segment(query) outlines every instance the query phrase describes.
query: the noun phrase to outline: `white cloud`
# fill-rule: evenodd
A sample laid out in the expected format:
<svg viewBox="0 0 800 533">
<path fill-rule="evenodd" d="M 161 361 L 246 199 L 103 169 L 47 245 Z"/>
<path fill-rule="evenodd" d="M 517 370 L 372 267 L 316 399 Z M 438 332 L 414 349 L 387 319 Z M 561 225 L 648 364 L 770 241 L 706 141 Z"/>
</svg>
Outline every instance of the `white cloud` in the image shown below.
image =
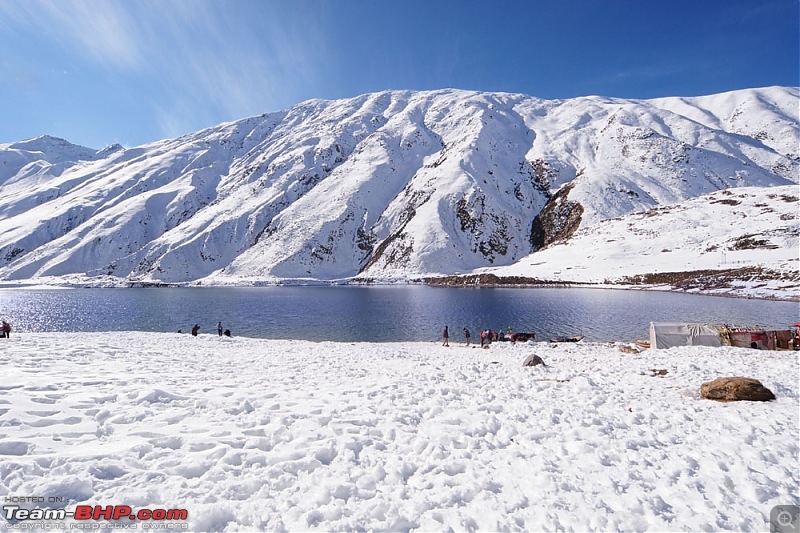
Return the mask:
<svg viewBox="0 0 800 533">
<path fill-rule="evenodd" d="M 0 2 L 0 10 L 11 25 L 19 25 L 44 39 L 49 39 L 99 63 L 125 68 L 135 68 L 141 65 L 144 59 L 136 38 L 136 21 L 130 16 L 123 2 L 32 0 L 18 3 L 10 2 Z"/>
<path fill-rule="evenodd" d="M 161 13 L 159 33 L 162 44 L 167 44 L 162 54 L 153 53 L 152 65 L 161 73 L 166 91 L 172 95 L 176 105 L 161 109 L 161 123 L 170 125 L 165 134 L 174 135 L 175 126 L 190 120 L 185 114 L 216 116 L 213 121 L 230 120 L 274 110 L 298 101 L 297 94 L 308 93 L 310 87 L 321 85 L 329 73 L 323 58 L 331 46 L 321 26 L 310 13 L 298 19 L 268 3 L 257 3 L 258 9 L 252 12 L 231 9 L 229 4 L 192 2 L 167 4 L 170 8 Z"/>
<path fill-rule="evenodd" d="M 83 85 L 88 99 L 97 81 L 98 66 L 107 72 L 111 86 L 120 87 L 140 115 L 152 109 L 152 116 L 131 116 L 131 121 L 149 120 L 165 136 L 174 136 L 225 121 L 279 109 L 320 93 L 322 88 L 332 84 L 335 47 L 325 21 L 325 4 L 314 4 L 314 9 L 304 9 L 297 4 L 267 0 L 253 2 L 171 1 L 139 0 L 130 2 L 107 0 L 0 0 L 0 34 L 13 32 L 44 51 L 56 46 L 66 51 L 73 78 Z"/>
</svg>

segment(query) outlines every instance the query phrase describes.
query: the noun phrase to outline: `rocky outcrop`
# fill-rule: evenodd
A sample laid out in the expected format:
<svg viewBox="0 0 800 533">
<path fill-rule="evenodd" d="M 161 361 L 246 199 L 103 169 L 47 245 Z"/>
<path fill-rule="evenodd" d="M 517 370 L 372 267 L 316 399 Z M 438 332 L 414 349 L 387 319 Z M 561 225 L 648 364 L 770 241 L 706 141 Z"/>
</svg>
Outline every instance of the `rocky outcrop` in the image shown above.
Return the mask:
<svg viewBox="0 0 800 533">
<path fill-rule="evenodd" d="M 571 183 L 561 188 L 547 203 L 541 211 L 534 219 L 531 227 L 530 244 L 534 251 L 542 248 L 554 242 L 567 239 L 579 228 L 584 210 L 582 205 L 575 201 L 571 201 L 567 198 L 575 185 Z"/>
</svg>

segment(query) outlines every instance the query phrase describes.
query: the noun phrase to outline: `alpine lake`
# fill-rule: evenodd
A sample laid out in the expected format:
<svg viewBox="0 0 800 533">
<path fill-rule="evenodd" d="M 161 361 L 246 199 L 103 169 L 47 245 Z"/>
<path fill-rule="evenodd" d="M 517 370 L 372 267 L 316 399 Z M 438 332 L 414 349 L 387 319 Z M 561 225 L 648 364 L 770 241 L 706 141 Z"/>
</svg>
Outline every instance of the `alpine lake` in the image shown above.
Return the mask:
<svg viewBox="0 0 800 533">
<path fill-rule="evenodd" d="M 350 342 L 428 341 L 440 339 L 443 326 L 449 326 L 451 343 L 464 340 L 463 327 L 471 330 L 473 343 L 482 329 L 536 333 L 537 341 L 562 336 L 582 335 L 588 341 L 627 341 L 648 337 L 649 322 L 700 322 L 785 329 L 800 319 L 800 304 L 792 302 L 705 296 L 667 292 L 579 288 L 443 288 L 413 285 L 391 286 L 283 286 L 248 288 L 170 288 L 0 289 L 0 318 L 11 321 L 14 332 L 106 332 L 110 331 L 189 332 L 194 324 L 200 325 L 200 334 L 216 333 L 218 321 L 235 336 L 277 339 Z"/>
</svg>

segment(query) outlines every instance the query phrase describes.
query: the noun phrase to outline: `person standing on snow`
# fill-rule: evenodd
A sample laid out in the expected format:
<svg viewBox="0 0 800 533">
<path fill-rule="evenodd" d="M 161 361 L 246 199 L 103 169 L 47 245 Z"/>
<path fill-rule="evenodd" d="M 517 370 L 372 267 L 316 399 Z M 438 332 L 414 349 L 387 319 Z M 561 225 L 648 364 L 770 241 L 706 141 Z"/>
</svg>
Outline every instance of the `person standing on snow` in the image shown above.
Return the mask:
<svg viewBox="0 0 800 533">
<path fill-rule="evenodd" d="M 471 337 L 470 331 L 465 327 L 463 329 L 466 340 L 466 346 L 468 346 L 470 345 Z"/>
<path fill-rule="evenodd" d="M 218 321 L 217 329 L 218 333 L 218 336 L 222 336 L 223 334 L 223 328 L 221 322 L 222 321 Z"/>
<path fill-rule="evenodd" d="M 491 343 L 491 333 L 489 329 L 483 329 L 480 334 L 481 344 L 481 348 L 483 348 L 485 344 L 487 348 Z"/>
<path fill-rule="evenodd" d="M 448 326 L 446 325 L 443 330 L 442 337 L 443 335 L 443 346 L 449 346 L 449 335 Z"/>
<path fill-rule="evenodd" d="M 195 324 L 192 328 L 191 333 L 192 336 L 197 336 L 199 329 L 199 325 Z"/>
</svg>

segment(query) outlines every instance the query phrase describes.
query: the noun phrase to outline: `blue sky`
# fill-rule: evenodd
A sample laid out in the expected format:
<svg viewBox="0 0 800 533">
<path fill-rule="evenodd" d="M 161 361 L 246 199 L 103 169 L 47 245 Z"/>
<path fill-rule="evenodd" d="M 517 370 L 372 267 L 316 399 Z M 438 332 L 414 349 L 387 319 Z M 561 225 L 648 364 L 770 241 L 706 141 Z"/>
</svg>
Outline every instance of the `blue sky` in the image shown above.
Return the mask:
<svg viewBox="0 0 800 533">
<path fill-rule="evenodd" d="M 794 0 L 333 0 L 0 0 L 0 144 L 48 134 L 97 149 L 117 142 L 129 147 L 180 135 L 223 122 L 283 109 L 310 98 L 338 99 L 386 89 L 434 89 L 450 87 L 486 91 L 519 92 L 546 99 L 591 95 L 641 98 L 702 95 L 744 88 L 778 85 L 800 86 L 800 2 Z"/>
</svg>

